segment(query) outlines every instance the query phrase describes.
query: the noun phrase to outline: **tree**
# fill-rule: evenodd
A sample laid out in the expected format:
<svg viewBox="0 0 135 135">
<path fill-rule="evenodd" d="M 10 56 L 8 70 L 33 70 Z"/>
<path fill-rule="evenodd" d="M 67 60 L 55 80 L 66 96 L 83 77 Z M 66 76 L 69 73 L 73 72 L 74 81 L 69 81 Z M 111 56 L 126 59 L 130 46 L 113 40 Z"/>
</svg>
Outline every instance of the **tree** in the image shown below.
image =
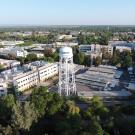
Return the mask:
<svg viewBox="0 0 135 135">
<path fill-rule="evenodd" d="M 0 103 L 0 123 L 5 125 L 7 122 L 8 124 L 11 118 L 12 111 L 12 107 L 16 106 L 15 105 L 15 100 L 13 95 L 9 94 L 9 95 L 3 97 Z"/>
<path fill-rule="evenodd" d="M 80 111 L 79 107 L 76 106 L 74 101 L 68 100 L 67 99 L 65 106 L 65 111 L 67 112 L 67 116 L 73 115 L 77 114 L 78 115 Z"/>
<path fill-rule="evenodd" d="M 44 51 L 44 56 L 47 57 L 52 57 L 53 53 L 52 49 L 50 48 L 45 48 Z"/>
<path fill-rule="evenodd" d="M 92 99 L 91 105 L 93 114 L 94 115 L 101 116 L 99 117 L 104 118 L 105 115 L 107 118 L 107 114 L 109 111 L 104 105 L 100 98 L 96 96 L 95 95 Z"/>
<path fill-rule="evenodd" d="M 120 117 L 116 119 L 115 117 L 115 129 L 118 129 L 116 130 L 120 133 L 118 134 L 127 135 L 134 135 L 135 129 L 135 120 L 130 120 L 127 118 L 123 117 Z"/>
<path fill-rule="evenodd" d="M 126 57 L 124 58 L 122 66 L 125 67 L 130 67 L 132 64 L 132 59 L 130 55 L 126 55 L 128 56 L 124 56 Z"/>
<path fill-rule="evenodd" d="M 48 101 L 46 108 L 47 108 L 46 111 L 48 115 L 53 115 L 58 112 L 61 108 L 63 104 L 63 100 L 62 97 L 60 97 L 57 93 L 53 93 L 52 96 L 52 100 Z"/>
<path fill-rule="evenodd" d="M 11 117 L 11 121 L 12 125 L 14 128 L 14 130 L 19 130 L 24 131 L 27 130 L 28 132 L 33 122 L 36 121 L 37 117 L 37 114 L 32 103 L 31 105 L 30 102 L 25 102 L 23 106 L 22 107 L 19 103 L 15 104 L 17 105 L 13 107 L 13 112 Z"/>
<path fill-rule="evenodd" d="M 98 56 L 98 58 L 97 56 L 94 60 L 94 64 L 95 66 L 99 66 L 101 64 L 102 60 L 102 58 Z"/>
<path fill-rule="evenodd" d="M 103 54 L 103 59 L 108 60 L 112 59 L 111 58 L 111 57 L 110 53 L 106 52 L 104 53 Z"/>
<path fill-rule="evenodd" d="M 79 33 L 78 39 L 78 43 L 81 44 L 87 44 L 86 37 L 84 35 L 80 34 Z"/>
<path fill-rule="evenodd" d="M 112 65 L 116 65 L 115 66 L 121 62 L 120 57 L 120 52 L 118 50 L 114 50 L 114 53 L 112 59 L 111 57 L 111 61 Z"/>
<path fill-rule="evenodd" d="M 9 60 L 15 60 L 16 58 L 16 56 L 14 54 L 10 53 L 9 53 L 7 57 L 8 57 Z"/>
<path fill-rule="evenodd" d="M 52 55 L 52 57 L 54 60 L 54 61 L 58 62 L 59 60 L 59 53 L 58 52 L 54 52 Z"/>
<path fill-rule="evenodd" d="M 135 62 L 135 50 L 132 50 L 132 61 Z"/>
<path fill-rule="evenodd" d="M 91 35 L 87 35 L 79 34 L 77 40 L 78 38 L 78 43 L 81 44 L 96 44 L 97 42 L 97 38 L 96 40 L 95 36 Z"/>
<path fill-rule="evenodd" d="M 84 63 L 84 59 L 85 55 L 83 53 L 79 53 L 74 56 L 74 61 L 77 65 L 78 64 L 82 65 Z"/>
<path fill-rule="evenodd" d="M 8 125 L 7 127 L 2 127 L 4 126 L 0 125 L 0 135 L 12 135 L 13 133 L 11 126 Z"/>
<path fill-rule="evenodd" d="M 23 57 L 19 57 L 18 60 L 20 61 L 21 65 L 23 65 L 25 61 L 25 58 Z"/>
<path fill-rule="evenodd" d="M 91 60 L 90 56 L 86 55 L 85 54 L 84 63 L 85 66 L 90 66 L 91 64 Z"/>
<path fill-rule="evenodd" d="M 99 44 L 102 45 L 108 45 L 109 40 L 111 35 L 111 33 L 107 32 L 103 33 L 102 33 L 98 40 L 99 40 Z"/>
<path fill-rule="evenodd" d="M 46 60 L 47 61 L 51 63 L 55 62 L 53 61 L 55 60 L 51 57 L 47 57 Z"/>
<path fill-rule="evenodd" d="M 28 54 L 25 60 L 25 61 L 29 62 L 38 60 L 37 59 L 37 55 L 32 53 L 33 54 Z"/>
<path fill-rule="evenodd" d="M 88 128 L 88 132 L 89 130 L 90 135 L 103 135 L 103 131 L 101 125 L 96 121 L 91 122 L 88 126 L 90 126 Z"/>
<path fill-rule="evenodd" d="M 31 99 L 30 100 L 31 102 L 34 106 L 37 111 L 39 117 L 45 116 L 44 115 L 46 111 L 46 109 L 45 111 L 48 101 L 50 101 L 52 98 L 52 94 L 47 92 L 47 88 L 43 87 L 38 87 L 40 88 L 35 88 L 32 92 Z"/>
</svg>

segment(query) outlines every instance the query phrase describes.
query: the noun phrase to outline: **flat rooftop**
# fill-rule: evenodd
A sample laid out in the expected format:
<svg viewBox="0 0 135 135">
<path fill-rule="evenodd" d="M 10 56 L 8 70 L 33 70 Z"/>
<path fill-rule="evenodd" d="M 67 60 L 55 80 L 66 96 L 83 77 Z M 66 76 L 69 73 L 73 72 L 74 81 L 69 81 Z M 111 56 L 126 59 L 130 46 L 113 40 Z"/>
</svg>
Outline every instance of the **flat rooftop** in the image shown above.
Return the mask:
<svg viewBox="0 0 135 135">
<path fill-rule="evenodd" d="M 40 68 L 41 68 L 45 66 L 47 67 L 55 63 L 50 63 L 42 61 L 34 61 L 36 62 L 32 62 L 28 64 L 25 64 L 25 65 L 21 67 L 22 66 L 14 67 L 11 69 L 2 71 L 0 74 L 0 76 L 4 77 L 4 76 L 8 78 L 8 79 L 19 78 L 23 76 L 26 76 L 26 73 L 32 73 L 32 71 L 36 71 L 33 69 Z"/>
<path fill-rule="evenodd" d="M 113 91 L 99 91 L 93 90 L 89 87 L 84 85 L 78 84 L 76 84 L 77 92 L 78 92 L 78 96 L 87 97 L 85 98 L 90 98 L 94 96 L 107 97 L 125 97 L 133 95 L 131 94 L 132 93 L 128 91 L 123 89 L 121 90 L 119 90 L 115 91 L 117 90 Z"/>
</svg>

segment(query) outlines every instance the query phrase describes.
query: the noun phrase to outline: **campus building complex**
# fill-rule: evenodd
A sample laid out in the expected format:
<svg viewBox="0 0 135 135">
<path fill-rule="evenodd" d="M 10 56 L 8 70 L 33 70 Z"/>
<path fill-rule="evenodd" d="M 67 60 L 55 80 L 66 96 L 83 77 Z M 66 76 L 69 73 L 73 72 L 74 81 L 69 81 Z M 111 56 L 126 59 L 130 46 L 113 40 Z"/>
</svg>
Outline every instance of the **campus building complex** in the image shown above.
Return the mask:
<svg viewBox="0 0 135 135">
<path fill-rule="evenodd" d="M 37 61 L 27 64 L 25 64 L 25 65 L 21 67 L 19 66 L 20 67 L 15 67 L 9 70 L 4 70 L 6 71 L 1 72 L 0 76 L 7 84 L 11 84 L 11 82 L 18 91 L 23 91 L 32 87 L 33 86 L 34 86 L 40 83 L 41 82 L 45 81 L 46 79 L 50 78 L 55 75 L 58 74 L 58 63 L 49 63 L 42 61 Z"/>
</svg>

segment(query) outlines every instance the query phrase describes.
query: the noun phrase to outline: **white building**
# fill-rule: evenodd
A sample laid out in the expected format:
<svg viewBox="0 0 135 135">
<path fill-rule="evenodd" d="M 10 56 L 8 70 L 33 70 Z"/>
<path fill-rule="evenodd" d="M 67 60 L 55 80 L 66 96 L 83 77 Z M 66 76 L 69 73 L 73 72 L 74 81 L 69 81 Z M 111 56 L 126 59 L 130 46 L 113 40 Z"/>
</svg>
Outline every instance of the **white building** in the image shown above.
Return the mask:
<svg viewBox="0 0 135 135">
<path fill-rule="evenodd" d="M 97 52 L 99 53 L 103 52 L 101 53 L 110 53 L 108 54 L 113 55 L 113 47 L 108 45 L 109 46 L 105 45 L 93 44 L 89 45 L 80 45 L 79 47 L 79 51 L 85 53 Z"/>
<path fill-rule="evenodd" d="M 7 86 L 5 82 L 4 82 L 2 78 L 0 78 L 0 97 L 6 95 L 7 95 Z"/>
<path fill-rule="evenodd" d="M 79 52 L 85 53 L 88 52 L 94 51 L 94 45 L 79 45 Z"/>
<path fill-rule="evenodd" d="M 115 47 L 114 46 L 122 45 L 126 45 L 127 43 L 127 41 L 109 41 L 109 44 L 107 45 Z"/>
<path fill-rule="evenodd" d="M 58 36 L 58 40 L 67 39 L 68 40 L 72 39 L 72 35 L 67 35 L 63 34 L 65 35 L 60 35 Z"/>
<path fill-rule="evenodd" d="M 106 54 L 104 53 L 110 53 L 108 54 L 113 55 L 113 47 L 109 45 L 103 45 L 101 46 L 102 50 L 102 53 Z"/>
<path fill-rule="evenodd" d="M 4 69 L 5 68 L 9 68 L 13 67 L 21 65 L 20 64 L 20 62 L 16 60 L 12 60 L 0 59 L 0 65 L 2 65 Z"/>
<path fill-rule="evenodd" d="M 15 46 L 21 44 L 25 43 L 23 42 L 25 41 L 1 41 L 0 44 L 4 46 L 9 47 Z"/>
<path fill-rule="evenodd" d="M 116 50 L 119 50 L 121 52 L 126 51 L 130 51 L 130 53 L 132 49 L 130 48 L 132 47 L 124 46 L 116 46 Z"/>
<path fill-rule="evenodd" d="M 20 47 L 12 47 L 8 48 L 0 49 L 0 55 L 7 56 L 10 54 L 16 57 L 26 57 L 28 54 L 28 52 L 22 48 Z"/>
<path fill-rule="evenodd" d="M 125 50 L 132 52 L 130 51 L 135 49 L 135 44 L 133 43 L 128 43 L 125 41 L 110 41 L 108 46 L 110 46 L 116 49 L 117 50 L 119 50 L 120 52 L 127 51 Z"/>
<path fill-rule="evenodd" d="M 42 53 L 35 53 L 37 56 L 37 58 L 43 58 L 44 56 L 44 54 Z"/>
<path fill-rule="evenodd" d="M 52 77 L 57 74 L 58 74 L 58 63 L 48 63 L 41 61 L 37 61 L 30 63 L 23 66 L 24 67 L 19 67 L 13 68 L 10 70 L 6 70 L 2 72 L 1 71 L 1 76 L 5 81 L 5 82 L 9 83 L 13 83 L 13 84 L 17 89 L 19 91 L 23 91 L 32 87 L 33 86 L 34 86 L 40 83 L 41 82 L 45 81 L 47 79 Z"/>
<path fill-rule="evenodd" d="M 15 55 L 17 57 L 26 57 L 28 54 L 28 52 L 22 48 L 18 47 L 14 48 L 13 47 L 10 51 L 10 53 Z"/>
<path fill-rule="evenodd" d="M 57 42 L 52 45 L 55 47 L 62 47 L 67 46 L 68 47 L 77 46 L 79 44 L 76 42 Z"/>
<path fill-rule="evenodd" d="M 26 37 L 27 35 L 27 37 L 32 35 L 32 32 L 31 31 L 27 31 L 25 32 L 9 32 L 8 34 L 12 36 L 21 36 Z"/>
<path fill-rule="evenodd" d="M 32 44 L 30 47 L 32 46 L 32 48 L 37 47 L 46 48 L 44 47 L 52 48 L 53 46 L 53 44 L 43 44 L 40 43 L 36 44 Z"/>
</svg>

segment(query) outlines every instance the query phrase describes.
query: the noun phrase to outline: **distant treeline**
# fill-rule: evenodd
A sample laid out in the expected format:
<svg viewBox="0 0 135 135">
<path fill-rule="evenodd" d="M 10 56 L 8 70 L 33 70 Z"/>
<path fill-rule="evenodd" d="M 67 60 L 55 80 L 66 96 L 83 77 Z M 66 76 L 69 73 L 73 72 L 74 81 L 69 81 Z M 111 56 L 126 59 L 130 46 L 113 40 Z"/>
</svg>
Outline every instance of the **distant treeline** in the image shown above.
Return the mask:
<svg viewBox="0 0 135 135">
<path fill-rule="evenodd" d="M 0 29 L 1 32 L 6 32 L 21 31 L 23 32 L 28 31 L 43 31 L 58 32 L 76 31 L 85 31 L 92 32 L 103 31 L 118 32 L 135 32 L 135 25 L 108 25 L 65 25 L 67 26 L 63 25 L 55 25 L 49 26 L 49 25 L 47 26 L 1 26 Z"/>
</svg>

